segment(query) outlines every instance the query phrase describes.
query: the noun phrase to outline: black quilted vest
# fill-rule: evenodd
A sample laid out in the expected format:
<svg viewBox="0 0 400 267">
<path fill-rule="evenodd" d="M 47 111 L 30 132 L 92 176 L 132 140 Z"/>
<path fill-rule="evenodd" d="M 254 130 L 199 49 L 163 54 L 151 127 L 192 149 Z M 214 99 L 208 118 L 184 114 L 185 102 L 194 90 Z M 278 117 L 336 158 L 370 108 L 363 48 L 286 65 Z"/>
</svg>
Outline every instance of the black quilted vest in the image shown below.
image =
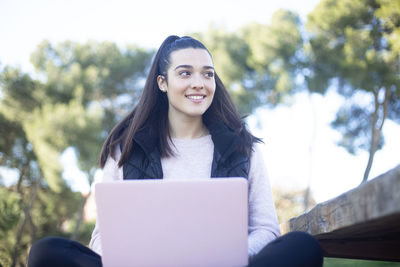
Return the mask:
<svg viewBox="0 0 400 267">
<path fill-rule="evenodd" d="M 249 158 L 245 155 L 236 150 L 238 146 L 242 141 L 240 136 L 221 123 L 217 123 L 212 125 L 207 126 L 214 144 L 213 160 L 212 162 L 211 177 L 215 178 L 220 177 L 243 177 L 248 179 L 249 165 Z M 156 132 L 149 128 L 144 128 L 136 133 L 134 137 L 134 145 L 129 160 L 123 164 L 123 179 L 163 179 L 163 174 L 159 152 L 157 148 L 157 143 Z"/>
</svg>

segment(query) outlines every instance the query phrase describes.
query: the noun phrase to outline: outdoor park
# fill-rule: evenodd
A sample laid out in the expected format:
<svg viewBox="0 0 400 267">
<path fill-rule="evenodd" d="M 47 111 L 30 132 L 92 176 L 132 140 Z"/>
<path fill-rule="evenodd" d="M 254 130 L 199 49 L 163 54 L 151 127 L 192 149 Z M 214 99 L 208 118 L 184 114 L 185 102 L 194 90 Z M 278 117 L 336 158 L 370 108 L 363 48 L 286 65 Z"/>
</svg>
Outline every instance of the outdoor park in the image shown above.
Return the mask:
<svg viewBox="0 0 400 267">
<path fill-rule="evenodd" d="M 264 154 L 282 233 L 296 230 L 307 231 L 320 240 L 325 253 L 324 266 L 400 266 L 400 206 L 400 162 L 398 154 L 400 144 L 400 0 L 338 0 L 286 1 L 286 5 L 269 7 L 262 1 L 250 0 L 244 8 L 238 1 L 222 4 L 209 1 L 197 10 L 211 15 L 192 25 L 193 7 L 181 6 L 177 0 L 140 6 L 128 5 L 121 0 L 111 4 L 105 1 L 81 3 L 74 1 L 57 4 L 47 1 L 5 1 L 0 3 L 0 91 L 0 266 L 25 266 L 29 250 L 34 242 L 46 236 L 62 236 L 88 245 L 95 223 L 95 208 L 93 204 L 93 185 L 101 180 L 102 172 L 98 163 L 102 145 L 112 129 L 138 101 L 155 51 L 165 37 L 172 34 L 193 36 L 204 43 L 213 55 L 215 69 L 254 135 L 263 139 L 265 146 Z M 219 13 L 226 5 L 232 8 L 226 16 Z"/>
</svg>

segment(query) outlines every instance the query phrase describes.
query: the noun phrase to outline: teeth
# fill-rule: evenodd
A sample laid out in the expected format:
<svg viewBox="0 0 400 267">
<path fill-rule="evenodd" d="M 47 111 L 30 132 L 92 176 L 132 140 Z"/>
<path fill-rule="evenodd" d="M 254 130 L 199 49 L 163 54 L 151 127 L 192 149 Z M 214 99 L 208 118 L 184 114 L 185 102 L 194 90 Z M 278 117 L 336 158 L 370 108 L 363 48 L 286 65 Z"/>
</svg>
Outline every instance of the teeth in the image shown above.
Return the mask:
<svg viewBox="0 0 400 267">
<path fill-rule="evenodd" d="M 199 100 L 205 98 L 202 96 L 187 96 L 187 98 L 195 100 Z"/>
</svg>

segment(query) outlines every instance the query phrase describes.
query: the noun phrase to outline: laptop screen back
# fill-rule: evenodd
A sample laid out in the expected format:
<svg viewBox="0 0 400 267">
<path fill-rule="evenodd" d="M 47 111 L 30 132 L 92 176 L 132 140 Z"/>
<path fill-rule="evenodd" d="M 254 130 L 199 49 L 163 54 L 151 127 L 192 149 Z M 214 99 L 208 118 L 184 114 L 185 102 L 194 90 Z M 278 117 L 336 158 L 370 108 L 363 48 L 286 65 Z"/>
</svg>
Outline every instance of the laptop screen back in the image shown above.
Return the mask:
<svg viewBox="0 0 400 267">
<path fill-rule="evenodd" d="M 102 259 L 104 266 L 233 266 L 244 266 L 248 265 L 247 236 L 248 232 L 247 189 L 247 180 L 240 178 L 212 178 L 214 179 L 166 180 L 130 180 L 99 183 L 95 185 L 95 193 L 99 227 L 102 243 Z"/>
</svg>

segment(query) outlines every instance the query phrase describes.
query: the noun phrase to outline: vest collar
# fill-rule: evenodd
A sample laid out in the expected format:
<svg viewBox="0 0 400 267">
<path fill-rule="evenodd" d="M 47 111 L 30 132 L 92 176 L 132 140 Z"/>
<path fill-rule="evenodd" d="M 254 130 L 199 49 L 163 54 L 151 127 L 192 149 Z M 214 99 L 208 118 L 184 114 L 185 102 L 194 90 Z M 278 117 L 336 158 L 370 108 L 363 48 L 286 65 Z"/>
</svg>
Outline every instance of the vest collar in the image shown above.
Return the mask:
<svg viewBox="0 0 400 267">
<path fill-rule="evenodd" d="M 214 144 L 214 148 L 217 153 L 221 156 L 222 160 L 227 159 L 237 148 L 241 141 L 240 136 L 236 133 L 227 127 L 224 123 L 220 122 L 213 122 L 212 124 L 206 125 L 211 135 Z M 156 131 L 150 127 L 146 127 L 141 129 L 136 133 L 134 137 L 134 141 L 141 147 L 148 157 L 152 158 L 151 157 L 152 154 L 157 147 L 157 136 Z"/>
<path fill-rule="evenodd" d="M 150 127 L 146 127 L 137 131 L 133 139 L 142 149 L 145 152 L 146 156 L 150 158 L 150 156 L 157 146 L 157 136 L 155 131 Z"/>
<path fill-rule="evenodd" d="M 211 135 L 214 145 L 216 152 L 218 152 L 223 160 L 227 159 L 237 148 L 241 141 L 240 136 L 236 133 L 227 127 L 224 123 L 220 122 L 214 122 L 214 123 L 207 125 L 207 127 Z"/>
</svg>

